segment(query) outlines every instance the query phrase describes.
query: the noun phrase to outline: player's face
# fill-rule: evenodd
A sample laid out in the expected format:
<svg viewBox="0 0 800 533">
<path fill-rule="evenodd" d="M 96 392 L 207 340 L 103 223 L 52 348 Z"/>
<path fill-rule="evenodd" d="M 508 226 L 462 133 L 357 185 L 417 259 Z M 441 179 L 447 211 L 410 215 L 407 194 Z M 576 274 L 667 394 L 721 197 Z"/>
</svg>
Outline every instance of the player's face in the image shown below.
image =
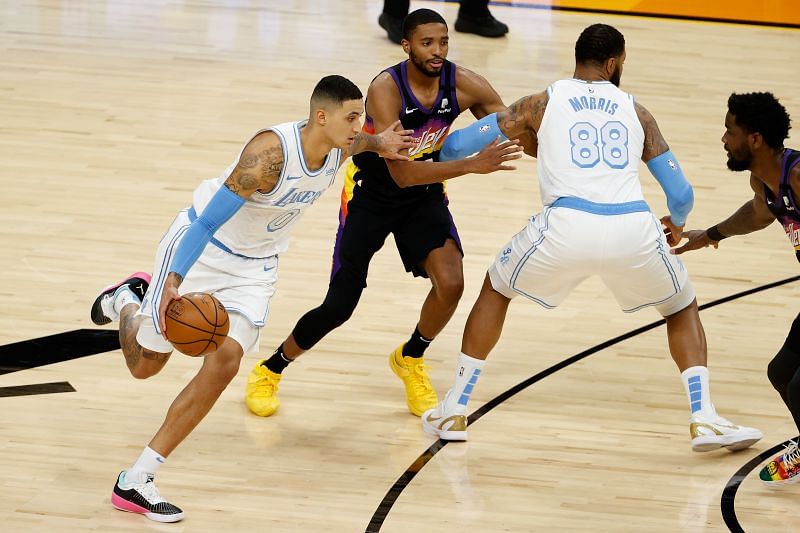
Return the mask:
<svg viewBox="0 0 800 533">
<path fill-rule="evenodd" d="M 341 107 L 332 110 L 326 123 L 329 130 L 328 134 L 333 144 L 340 148 L 346 148 L 352 145 L 354 139 L 361 129 L 361 117 L 364 112 L 364 107 L 361 99 L 349 100 L 342 103 Z"/>
<path fill-rule="evenodd" d="M 409 40 L 402 40 L 403 47 L 413 65 L 424 74 L 431 77 L 439 77 L 448 53 L 449 39 L 447 26 L 440 23 L 429 23 L 417 26 L 413 31 Z"/>
<path fill-rule="evenodd" d="M 725 132 L 722 138 L 723 146 L 728 155 L 727 166 L 731 171 L 741 171 L 748 170 L 752 164 L 753 154 L 748 139 L 749 133 L 735 123 L 735 116 L 728 112 L 725 119 Z"/>
</svg>

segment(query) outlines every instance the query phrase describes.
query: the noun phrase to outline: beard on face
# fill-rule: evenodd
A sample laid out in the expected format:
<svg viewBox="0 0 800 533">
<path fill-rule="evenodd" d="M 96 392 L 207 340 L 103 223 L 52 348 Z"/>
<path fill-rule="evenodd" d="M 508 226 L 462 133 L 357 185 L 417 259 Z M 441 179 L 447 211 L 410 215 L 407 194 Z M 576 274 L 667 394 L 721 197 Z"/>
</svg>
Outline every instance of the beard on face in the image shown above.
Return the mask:
<svg viewBox="0 0 800 533">
<path fill-rule="evenodd" d="M 741 171 L 748 170 L 751 165 L 753 157 L 752 153 L 748 150 L 746 146 L 742 149 L 740 153 L 735 155 L 733 151 L 726 146 L 724 148 L 728 154 L 727 167 L 732 171 Z"/>
<path fill-rule="evenodd" d="M 609 81 L 614 85 L 618 87 L 619 87 L 621 79 L 621 70 L 618 64 L 617 67 L 611 77 Z"/>
<path fill-rule="evenodd" d="M 425 62 L 421 61 L 413 52 L 409 52 L 409 58 L 414 65 L 425 75 L 429 77 L 439 77 L 441 73 L 441 67 L 437 70 L 433 70 L 428 67 Z"/>
<path fill-rule="evenodd" d="M 730 170 L 735 172 L 748 170 L 750 168 L 752 161 L 752 156 L 750 155 L 744 159 L 736 159 L 733 155 L 729 153 L 728 155 L 727 166 Z"/>
</svg>

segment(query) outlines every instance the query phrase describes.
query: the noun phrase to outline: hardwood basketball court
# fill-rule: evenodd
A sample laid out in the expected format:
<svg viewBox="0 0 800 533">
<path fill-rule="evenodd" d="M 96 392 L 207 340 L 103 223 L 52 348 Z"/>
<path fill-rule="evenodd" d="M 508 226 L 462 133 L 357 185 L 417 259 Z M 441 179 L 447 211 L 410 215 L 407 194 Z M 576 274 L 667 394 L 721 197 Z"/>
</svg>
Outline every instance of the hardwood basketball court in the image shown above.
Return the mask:
<svg viewBox="0 0 800 533">
<path fill-rule="evenodd" d="M 117 473 L 130 465 L 158 427 L 172 400 L 201 362 L 175 353 L 162 374 L 142 382 L 129 377 L 120 351 L 101 348 L 114 334 L 94 331 L 87 312 L 98 290 L 130 272 L 149 269 L 159 239 L 178 210 L 187 206 L 198 180 L 216 176 L 230 163 L 247 137 L 261 127 L 306 117 L 311 89 L 321 76 L 338 72 L 365 89 L 378 71 L 405 58 L 377 25 L 380 0 L 65 2 L 0 2 L 0 246 L 0 345 L 0 380 L 0 522 L 4 531 L 387 531 L 727 531 L 720 499 L 728 481 L 743 468 L 744 479 L 727 504 L 747 532 L 794 531 L 797 488 L 767 490 L 747 462 L 797 434 L 791 418 L 766 378 L 766 364 L 779 348 L 798 309 L 799 286 L 794 281 L 717 305 L 701 312 L 708 338 L 713 397 L 720 414 L 764 431 L 764 439 L 748 451 L 693 454 L 689 448 L 687 399 L 669 354 L 663 327 L 653 327 L 551 373 L 485 412 L 470 429 L 470 442 L 436 446 L 406 409 L 401 385 L 387 366 L 387 354 L 412 331 L 429 284 L 406 275 L 391 241 L 372 262 L 368 288 L 353 318 L 288 369 L 281 384 L 282 409 L 269 420 L 251 416 L 243 402 L 245 377 L 256 360 L 271 353 L 302 313 L 319 304 L 326 289 L 339 200 L 339 183 L 306 214 L 281 260 L 278 289 L 258 354 L 250 354 L 210 415 L 159 470 L 159 490 L 187 512 L 185 521 L 167 526 L 112 509 L 108 499 Z M 690 227 L 707 227 L 731 213 L 751 196 L 746 175 L 729 173 L 720 140 L 729 93 L 771 90 L 797 119 L 800 115 L 795 62 L 800 37 L 796 29 L 495 6 L 492 13 L 512 28 L 507 38 L 490 40 L 451 31 L 450 59 L 486 76 L 508 104 L 572 73 L 574 42 L 583 27 L 599 21 L 617 26 L 626 36 L 627 56 L 622 85 L 652 112 L 696 191 Z M 660 319 L 654 310 L 625 315 L 598 280 L 589 280 L 554 311 L 520 300 L 513 302 L 506 328 L 471 399 L 473 410 L 565 359 Z M 534 160 L 526 157 L 512 173 L 462 177 L 448 183 L 451 207 L 465 247 L 465 294 L 454 318 L 426 355 L 440 396 L 449 387 L 466 317 L 495 251 L 540 208 Z M 776 224 L 768 230 L 684 256 L 701 304 L 797 275 L 796 259 Z M 663 193 L 645 169 L 641 175 L 646 198 L 657 214 L 667 213 Z M 453 24 L 458 4 L 414 1 L 412 7 L 431 7 Z M 37 342 L 25 341 L 82 329 L 93 330 Z"/>
</svg>

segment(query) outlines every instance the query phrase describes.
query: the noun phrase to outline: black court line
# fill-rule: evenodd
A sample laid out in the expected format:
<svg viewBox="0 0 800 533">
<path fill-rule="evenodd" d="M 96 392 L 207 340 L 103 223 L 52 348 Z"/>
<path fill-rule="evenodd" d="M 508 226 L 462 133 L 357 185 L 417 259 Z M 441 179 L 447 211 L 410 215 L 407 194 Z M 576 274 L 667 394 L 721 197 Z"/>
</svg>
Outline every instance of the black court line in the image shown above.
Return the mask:
<svg viewBox="0 0 800 533">
<path fill-rule="evenodd" d="M 568 366 L 604 349 L 665 324 L 665 320 L 661 319 L 613 338 L 568 358 L 540 372 L 502 393 L 485 404 L 468 416 L 470 426 L 494 408 L 531 385 Z M 375 533 L 379 532 L 394 504 L 402 492 L 410 483 L 416 475 L 443 447 L 447 445 L 448 441 L 438 440 L 417 458 L 414 462 L 400 477 L 387 492 L 374 513 L 364 533 Z M 715 300 L 699 306 L 700 311 L 750 295 L 800 280 L 800 275 L 798 275 L 747 290 Z M 730 502 L 732 510 L 734 501 Z"/>
<path fill-rule="evenodd" d="M 730 531 L 734 533 L 745 533 L 738 520 L 735 511 L 735 497 L 738 489 L 741 483 L 751 471 L 764 461 L 770 458 L 784 447 L 789 445 L 790 441 L 788 440 L 763 452 L 752 459 L 736 472 L 727 483 L 721 497 L 721 510 L 723 518 Z"/>
<path fill-rule="evenodd" d="M 689 21 L 758 26 L 795 29 L 800 28 L 800 24 L 781 22 L 759 21 L 684 15 L 655 13 L 640 11 L 626 11 L 606 9 L 586 8 L 562 6 L 555 6 L 547 4 L 509 4 L 497 2 L 490 2 L 490 5 L 496 6 L 545 10 L 624 16 Z M 446 3 L 456 3 L 452 0 L 431 0 Z"/>
<path fill-rule="evenodd" d="M 0 387 L 0 397 L 10 397 L 58 393 L 71 392 L 76 392 L 76 390 L 70 383 L 62 381 L 63 382 L 55 382 L 15 386 Z"/>
<path fill-rule="evenodd" d="M 85 329 L 80 329 L 0 346 L 0 375 L 66 361 L 115 350 L 120 348 L 117 331 L 113 330 Z"/>
</svg>

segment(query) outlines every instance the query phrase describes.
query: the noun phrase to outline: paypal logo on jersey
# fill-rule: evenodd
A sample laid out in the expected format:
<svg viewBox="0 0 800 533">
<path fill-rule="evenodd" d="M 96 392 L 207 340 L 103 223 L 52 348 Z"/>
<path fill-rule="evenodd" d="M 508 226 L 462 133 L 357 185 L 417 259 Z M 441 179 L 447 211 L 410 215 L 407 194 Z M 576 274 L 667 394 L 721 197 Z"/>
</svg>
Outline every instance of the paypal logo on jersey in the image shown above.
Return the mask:
<svg viewBox="0 0 800 533">
<path fill-rule="evenodd" d="M 618 104 L 612 100 L 601 97 L 588 96 L 577 97 L 569 98 L 569 102 L 576 113 L 583 110 L 598 110 L 603 111 L 613 116 L 618 108 Z"/>
<path fill-rule="evenodd" d="M 279 199 L 275 201 L 274 206 L 283 207 L 293 203 L 312 204 L 320 197 L 323 191 L 299 191 L 294 187 L 288 190 L 285 195 Z"/>
</svg>

